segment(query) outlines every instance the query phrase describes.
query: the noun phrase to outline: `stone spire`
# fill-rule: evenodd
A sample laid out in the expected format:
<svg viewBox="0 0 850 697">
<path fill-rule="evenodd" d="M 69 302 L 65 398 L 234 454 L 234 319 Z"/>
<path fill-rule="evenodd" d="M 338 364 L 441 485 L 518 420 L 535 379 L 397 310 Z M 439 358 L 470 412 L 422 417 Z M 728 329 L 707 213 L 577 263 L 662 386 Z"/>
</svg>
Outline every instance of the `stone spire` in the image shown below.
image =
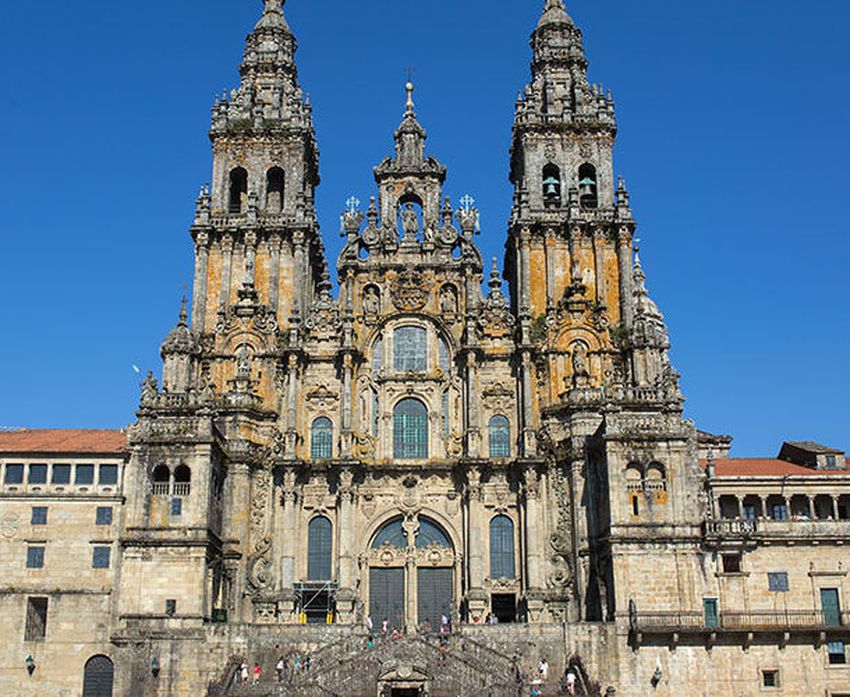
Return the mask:
<svg viewBox="0 0 850 697">
<path fill-rule="evenodd" d="M 187 391 L 191 382 L 191 368 L 192 356 L 196 351 L 196 343 L 189 328 L 186 296 L 183 296 L 177 325 L 169 333 L 163 342 L 160 351 L 163 362 L 163 388 L 167 391 L 173 393 L 182 393 Z"/>
<path fill-rule="evenodd" d="M 548 24 L 565 23 L 574 26 L 574 24 L 566 9 L 562 0 L 547 0 L 543 13 L 538 23 L 538 29 Z"/>
</svg>

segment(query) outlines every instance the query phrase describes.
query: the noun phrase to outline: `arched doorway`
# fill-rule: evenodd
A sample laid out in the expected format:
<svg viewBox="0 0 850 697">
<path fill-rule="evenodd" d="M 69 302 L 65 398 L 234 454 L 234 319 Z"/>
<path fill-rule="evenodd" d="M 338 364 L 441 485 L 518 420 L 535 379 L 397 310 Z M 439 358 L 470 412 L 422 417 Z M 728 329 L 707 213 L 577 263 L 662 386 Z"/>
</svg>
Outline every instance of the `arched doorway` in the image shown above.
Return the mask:
<svg viewBox="0 0 850 697">
<path fill-rule="evenodd" d="M 114 666 L 112 661 L 106 656 L 98 655 L 90 658 L 85 665 L 84 672 L 83 697 L 112 697 L 113 691 Z"/>
<path fill-rule="evenodd" d="M 373 537 L 369 551 L 369 613 L 377 630 L 386 619 L 389 630 L 420 629 L 427 623 L 433 632 L 439 631 L 442 617 L 451 618 L 454 599 L 454 570 L 456 559 L 454 547 L 448 535 L 439 524 L 426 516 L 395 517 L 383 524 Z"/>
</svg>

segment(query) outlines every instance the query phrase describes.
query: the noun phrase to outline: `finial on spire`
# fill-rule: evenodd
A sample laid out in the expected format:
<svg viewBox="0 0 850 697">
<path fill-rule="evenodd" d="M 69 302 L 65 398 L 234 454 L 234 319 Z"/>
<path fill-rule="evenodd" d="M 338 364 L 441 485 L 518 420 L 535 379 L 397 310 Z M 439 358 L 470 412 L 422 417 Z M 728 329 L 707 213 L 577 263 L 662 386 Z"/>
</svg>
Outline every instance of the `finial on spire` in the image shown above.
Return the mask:
<svg viewBox="0 0 850 697">
<path fill-rule="evenodd" d="M 563 0 L 546 0 L 546 2 L 542 16 L 537 27 L 547 24 L 557 22 L 566 22 L 573 25 L 573 22 L 566 10 Z"/>
<path fill-rule="evenodd" d="M 188 316 L 187 307 L 187 298 L 185 294 L 183 294 L 181 302 L 181 309 L 179 315 L 179 324 L 183 325 L 187 325 Z"/>
<path fill-rule="evenodd" d="M 405 85 L 405 89 L 407 93 L 406 110 L 406 114 L 413 114 L 414 110 L 414 103 L 413 99 L 414 85 L 410 77 Z"/>
</svg>

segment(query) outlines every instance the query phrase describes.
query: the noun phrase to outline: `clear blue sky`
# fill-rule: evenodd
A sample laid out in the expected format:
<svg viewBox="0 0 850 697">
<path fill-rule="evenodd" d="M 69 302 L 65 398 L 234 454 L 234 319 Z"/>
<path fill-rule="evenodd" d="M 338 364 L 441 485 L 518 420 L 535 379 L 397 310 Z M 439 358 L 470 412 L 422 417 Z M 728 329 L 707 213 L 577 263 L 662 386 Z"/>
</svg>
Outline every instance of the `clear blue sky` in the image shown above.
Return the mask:
<svg viewBox="0 0 850 697">
<path fill-rule="evenodd" d="M 620 126 L 616 168 L 629 182 L 651 292 L 668 318 L 690 417 L 702 428 L 736 436 L 736 454 L 773 456 L 783 439 L 812 439 L 850 449 L 847 286 L 850 98 L 848 92 L 850 1 L 765 0 L 568 0 L 569 10 L 584 31 L 591 79 L 613 89 Z M 214 94 L 235 85 L 245 35 L 259 16 L 261 0 L 148 0 L 142 3 L 44 0 L 5 4 L 0 30 L 0 75 L 4 91 L 0 116 L 3 339 L 0 343 L 0 426 L 113 427 L 129 424 L 138 401 L 138 380 L 130 365 L 159 370 L 159 342 L 175 322 L 182 286 L 191 284 L 192 249 L 188 232 L 198 186 L 210 178 L 209 115 Z M 299 39 L 300 80 L 314 103 L 323 181 L 318 193 L 318 210 L 333 265 L 339 248 L 338 215 L 349 194 L 366 200 L 373 191 L 371 168 L 391 150 L 391 136 L 401 117 L 406 65 L 415 66 L 417 112 L 429 133 L 430 151 L 448 165 L 447 193 L 474 195 L 482 212 L 484 256 L 500 255 L 510 206 L 508 151 L 514 99 L 529 77 L 528 38 L 544 0 L 431 0 L 423 2 L 289 0 L 286 14 Z"/>
</svg>

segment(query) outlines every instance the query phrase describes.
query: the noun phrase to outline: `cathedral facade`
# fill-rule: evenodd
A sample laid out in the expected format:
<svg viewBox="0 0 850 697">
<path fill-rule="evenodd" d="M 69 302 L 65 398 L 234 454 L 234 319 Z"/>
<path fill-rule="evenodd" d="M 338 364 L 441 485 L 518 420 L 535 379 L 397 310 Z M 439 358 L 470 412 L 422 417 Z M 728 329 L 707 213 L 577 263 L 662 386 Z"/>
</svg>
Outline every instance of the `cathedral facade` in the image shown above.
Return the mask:
<svg viewBox="0 0 850 697">
<path fill-rule="evenodd" d="M 527 695 L 542 658 L 552 666 L 541 689 L 556 695 L 561 675 L 574 674 L 576 694 L 669 695 L 850 694 L 844 662 L 846 570 L 837 551 L 850 536 L 850 479 L 843 453 L 813 444 L 787 444 L 778 458 L 753 464 L 728 458 L 730 439 L 700 432 L 686 418 L 664 318 L 647 291 L 626 184 L 614 172 L 615 110 L 611 94 L 589 82 L 581 34 L 560 0 L 548 0 L 532 36 L 531 81 L 516 104 L 510 163 L 514 200 L 502 263 L 483 260 L 475 242 L 479 213 L 470 197 L 453 203 L 442 192 L 448 171 L 427 149 L 410 82 L 393 152 L 374 168 L 376 193 L 363 208 L 352 198 L 342 214 L 336 297 L 313 203 L 320 172 L 312 112 L 297 79 L 294 37 L 278 0 L 266 0 L 263 15 L 247 40 L 239 87 L 214 103 L 211 132 L 214 174 L 197 201 L 191 232 L 196 256 L 190 320 L 186 305 L 162 346 L 162 379 L 147 376 L 135 424 L 120 434 L 1 433 L 3 558 L 14 568 L 0 598 L 11 638 L 0 686 L 14 695 L 379 695 Z M 312 669 L 272 682 L 277 658 L 311 654 Z M 62 552 L 64 533 L 101 564 L 82 574 Z M 67 525 L 47 531 L 26 523 L 33 508 L 55 509 Z M 241 662 L 258 663 L 264 674 L 257 687 L 238 684 Z"/>
</svg>

